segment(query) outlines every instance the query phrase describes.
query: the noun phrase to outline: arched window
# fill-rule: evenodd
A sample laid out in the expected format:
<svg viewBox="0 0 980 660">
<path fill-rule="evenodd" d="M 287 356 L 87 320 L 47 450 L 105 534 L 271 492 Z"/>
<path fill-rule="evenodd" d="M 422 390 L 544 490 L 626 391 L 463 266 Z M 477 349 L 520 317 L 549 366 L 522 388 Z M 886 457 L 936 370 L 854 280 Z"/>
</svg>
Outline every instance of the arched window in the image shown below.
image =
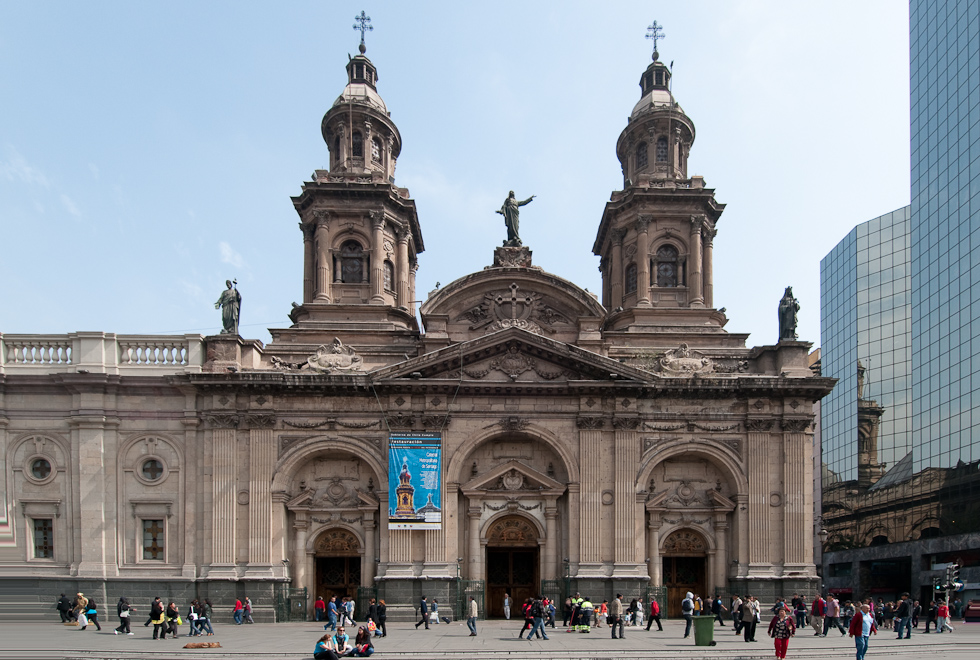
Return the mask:
<svg viewBox="0 0 980 660">
<path fill-rule="evenodd" d="M 336 135 L 334 142 L 332 156 L 334 163 L 335 163 L 339 160 L 340 152 L 340 137 Z"/>
<path fill-rule="evenodd" d="M 341 282 L 346 283 L 361 283 L 363 280 L 362 276 L 364 255 L 361 245 L 356 241 L 346 241 L 341 248 Z"/>
<path fill-rule="evenodd" d="M 628 294 L 636 292 L 637 288 L 637 266 L 635 263 L 631 263 L 626 267 L 625 274 L 625 292 Z"/>
<path fill-rule="evenodd" d="M 356 131 L 352 133 L 352 157 L 363 157 L 363 138 L 360 132 Z"/>
<path fill-rule="evenodd" d="M 372 161 L 380 164 L 382 161 L 382 150 L 381 143 L 379 139 L 375 137 L 371 140 L 372 156 Z"/>
<path fill-rule="evenodd" d="M 641 142 L 637 145 L 636 152 L 636 167 L 638 170 L 646 167 L 648 163 L 648 151 L 646 142 Z"/>
<path fill-rule="evenodd" d="M 394 267 L 392 263 L 386 260 L 384 263 L 383 273 L 384 271 L 384 289 L 390 292 L 394 292 Z"/>
<path fill-rule="evenodd" d="M 656 257 L 656 265 L 657 287 L 674 287 L 678 286 L 678 253 L 677 249 L 669 245 L 664 245 L 657 250 Z"/>
<path fill-rule="evenodd" d="M 871 540 L 869 545 L 873 547 L 877 546 L 888 545 L 889 543 L 888 537 L 884 535 L 875 535 Z"/>
<path fill-rule="evenodd" d="M 656 148 L 656 162 L 668 162 L 668 145 L 666 137 L 661 137 L 657 139 Z"/>
</svg>

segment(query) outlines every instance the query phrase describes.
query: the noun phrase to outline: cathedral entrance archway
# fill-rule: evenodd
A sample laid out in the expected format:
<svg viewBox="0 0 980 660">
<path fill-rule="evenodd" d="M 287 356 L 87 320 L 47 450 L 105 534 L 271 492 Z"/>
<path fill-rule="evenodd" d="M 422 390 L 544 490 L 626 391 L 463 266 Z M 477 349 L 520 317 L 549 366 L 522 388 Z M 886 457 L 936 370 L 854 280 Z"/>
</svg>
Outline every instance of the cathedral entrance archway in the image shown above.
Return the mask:
<svg viewBox="0 0 980 660">
<path fill-rule="evenodd" d="M 338 604 L 345 595 L 356 599 L 358 589 L 361 583 L 361 548 L 358 539 L 351 531 L 340 528 L 334 528 L 325 531 L 318 536 L 315 546 L 315 570 L 314 593 L 310 594 L 312 602 L 318 595 L 328 602 L 331 596 L 336 596 Z"/>
<path fill-rule="evenodd" d="M 673 532 L 664 540 L 662 552 L 663 572 L 663 581 L 667 591 L 667 617 L 681 617 L 681 602 L 688 591 L 700 596 L 706 601 L 706 577 L 708 544 L 702 535 L 690 529 L 681 529 Z"/>
<path fill-rule="evenodd" d="M 519 618 L 520 605 L 526 598 L 536 595 L 539 590 L 539 542 L 537 528 L 526 518 L 519 515 L 507 515 L 491 523 L 486 535 L 486 572 L 487 578 L 486 591 L 488 616 L 503 618 L 504 595 L 509 593 L 512 600 L 511 616 Z"/>
</svg>

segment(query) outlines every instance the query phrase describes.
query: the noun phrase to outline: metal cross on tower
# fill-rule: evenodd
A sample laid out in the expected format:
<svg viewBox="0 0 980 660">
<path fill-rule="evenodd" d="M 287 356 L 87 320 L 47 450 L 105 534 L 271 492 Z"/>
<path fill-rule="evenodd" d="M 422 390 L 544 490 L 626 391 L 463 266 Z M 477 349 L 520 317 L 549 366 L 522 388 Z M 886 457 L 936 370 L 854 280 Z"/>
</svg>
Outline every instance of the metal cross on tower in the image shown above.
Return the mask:
<svg viewBox="0 0 980 660">
<path fill-rule="evenodd" d="M 646 38 L 653 40 L 654 48 L 653 55 L 656 60 L 658 56 L 657 45 L 657 40 L 665 38 L 666 34 L 662 34 L 663 27 L 654 21 L 651 26 L 648 26 Z"/>
<path fill-rule="evenodd" d="M 360 43 L 363 47 L 365 43 L 364 36 L 366 31 L 373 31 L 373 26 L 369 25 L 371 18 L 362 10 L 359 16 L 355 16 L 356 23 L 352 28 L 361 32 L 361 39 Z"/>
</svg>

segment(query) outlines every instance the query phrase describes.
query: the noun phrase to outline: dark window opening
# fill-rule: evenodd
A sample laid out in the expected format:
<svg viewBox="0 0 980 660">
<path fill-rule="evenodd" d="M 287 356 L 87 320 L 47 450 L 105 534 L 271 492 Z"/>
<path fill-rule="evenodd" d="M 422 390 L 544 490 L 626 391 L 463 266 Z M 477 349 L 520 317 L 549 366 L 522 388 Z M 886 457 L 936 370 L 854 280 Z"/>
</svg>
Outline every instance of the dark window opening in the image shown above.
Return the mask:
<svg viewBox="0 0 980 660">
<path fill-rule="evenodd" d="M 352 135 L 352 157 L 363 157 L 363 138 L 360 132 L 355 131 Z"/>
<path fill-rule="evenodd" d="M 143 540 L 143 560 L 164 560 L 165 556 L 164 552 L 165 548 L 165 528 L 163 519 L 142 520 Z"/>
<path fill-rule="evenodd" d="M 647 142 L 641 142 L 637 145 L 636 152 L 636 166 L 638 170 L 646 167 L 648 163 L 648 157 Z"/>
<path fill-rule="evenodd" d="M 31 473 L 34 478 L 40 480 L 45 479 L 51 474 L 51 466 L 48 460 L 41 458 L 34 460 L 31 464 Z"/>
<path fill-rule="evenodd" d="M 363 263 L 364 257 L 361 245 L 355 241 L 346 241 L 341 248 L 341 283 L 360 283 L 364 280 L 362 276 L 363 270 Z"/>
<path fill-rule="evenodd" d="M 390 292 L 394 292 L 394 265 L 389 261 L 384 261 L 384 289 Z"/>
<path fill-rule="evenodd" d="M 50 559 L 53 558 L 53 521 L 50 519 L 33 519 L 34 546 L 34 557 Z"/>
<path fill-rule="evenodd" d="M 658 287 L 674 287 L 678 286 L 678 250 L 672 246 L 666 245 L 659 248 L 656 254 L 657 265 L 656 270 Z"/>
<path fill-rule="evenodd" d="M 637 288 L 637 265 L 634 263 L 630 263 L 625 270 L 625 292 L 628 294 L 636 292 Z"/>
<path fill-rule="evenodd" d="M 156 481 L 163 475 L 163 465 L 159 460 L 153 459 L 149 459 L 142 464 L 141 471 L 143 477 L 149 481 Z"/>
<path fill-rule="evenodd" d="M 668 149 L 667 140 L 665 137 L 661 137 L 657 140 L 656 147 L 656 162 L 668 162 Z"/>
</svg>

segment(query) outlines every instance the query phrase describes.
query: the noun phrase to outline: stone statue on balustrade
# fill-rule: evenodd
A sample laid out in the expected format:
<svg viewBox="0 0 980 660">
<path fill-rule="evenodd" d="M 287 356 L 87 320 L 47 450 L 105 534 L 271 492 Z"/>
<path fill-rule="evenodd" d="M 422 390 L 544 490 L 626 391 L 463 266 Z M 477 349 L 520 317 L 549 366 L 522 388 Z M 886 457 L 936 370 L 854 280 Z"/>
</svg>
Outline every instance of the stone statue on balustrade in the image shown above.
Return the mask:
<svg viewBox="0 0 980 660">
<path fill-rule="evenodd" d="M 799 301 L 793 297 L 792 287 L 788 286 L 785 290 L 784 295 L 779 303 L 778 310 L 779 332 L 779 340 L 794 340 L 798 339 L 796 331 L 798 322 L 797 315 L 800 308 Z"/>
<path fill-rule="evenodd" d="M 516 200 L 515 193 L 511 190 L 508 197 L 503 204 L 500 210 L 497 210 L 496 213 L 503 215 L 507 229 L 507 239 L 503 244 L 504 247 L 520 247 L 522 244 L 519 234 L 519 207 L 529 204 L 535 197 L 534 195 L 527 199 L 522 201 Z"/>
<path fill-rule="evenodd" d="M 215 309 L 221 308 L 223 328 L 220 334 L 226 334 L 239 335 L 239 324 L 241 300 L 241 296 L 236 286 L 237 280 L 232 281 L 226 281 L 226 289 L 221 294 L 218 300 L 215 304 Z"/>
</svg>

